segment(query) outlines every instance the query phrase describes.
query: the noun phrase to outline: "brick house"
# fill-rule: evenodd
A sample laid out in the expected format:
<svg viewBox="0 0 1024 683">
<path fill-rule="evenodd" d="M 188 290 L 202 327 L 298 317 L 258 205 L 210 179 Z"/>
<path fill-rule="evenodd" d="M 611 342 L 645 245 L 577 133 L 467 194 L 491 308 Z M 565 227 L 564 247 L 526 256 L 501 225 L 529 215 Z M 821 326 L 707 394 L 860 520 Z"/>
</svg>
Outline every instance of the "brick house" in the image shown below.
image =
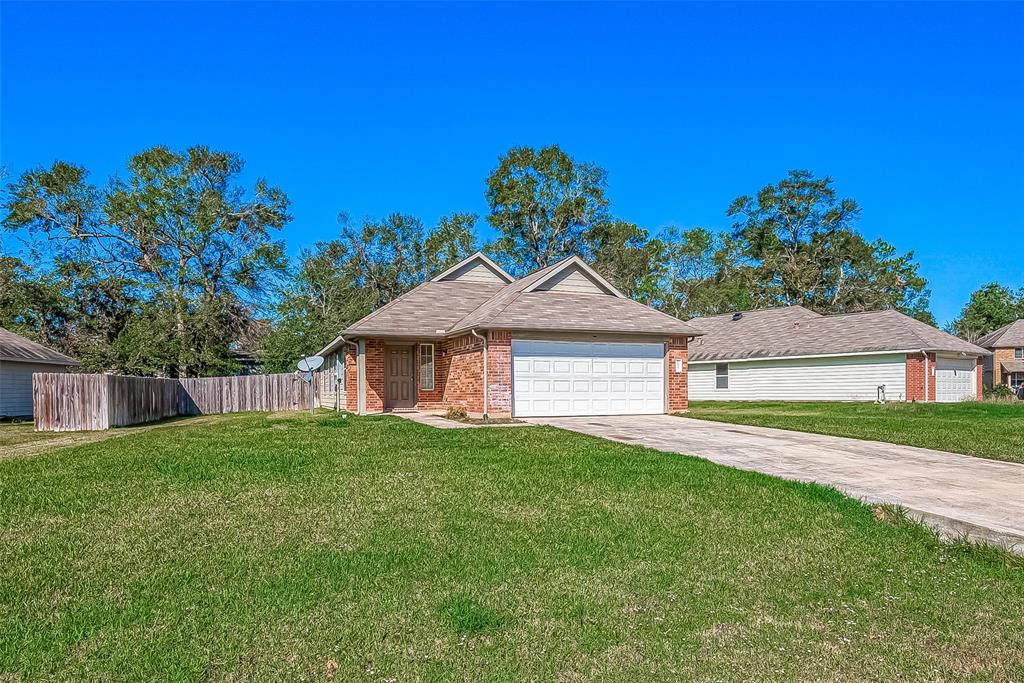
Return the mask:
<svg viewBox="0 0 1024 683">
<path fill-rule="evenodd" d="M 1024 383 L 1024 318 L 988 334 L 979 339 L 977 344 L 991 351 L 993 355 L 985 362 L 985 384 L 990 387 L 1002 384 L 1008 386 L 1015 391 Z"/>
<path fill-rule="evenodd" d="M 989 351 L 893 310 L 834 315 L 821 315 L 798 305 L 694 319 L 689 323 L 705 332 L 689 348 L 688 390 L 691 400 L 762 400 L 873 401 L 883 396 L 890 401 L 949 402 L 975 399 L 981 395 L 983 358 L 991 357 Z"/>
<path fill-rule="evenodd" d="M 516 280 L 482 253 L 477 253 L 351 325 L 318 353 L 326 359 L 319 376 L 320 404 L 363 414 L 408 410 L 439 412 L 453 406 L 463 406 L 470 415 L 495 417 L 630 414 L 653 414 L 687 409 L 687 347 L 700 332 L 684 322 L 627 298 L 581 259 L 573 257 Z"/>
</svg>

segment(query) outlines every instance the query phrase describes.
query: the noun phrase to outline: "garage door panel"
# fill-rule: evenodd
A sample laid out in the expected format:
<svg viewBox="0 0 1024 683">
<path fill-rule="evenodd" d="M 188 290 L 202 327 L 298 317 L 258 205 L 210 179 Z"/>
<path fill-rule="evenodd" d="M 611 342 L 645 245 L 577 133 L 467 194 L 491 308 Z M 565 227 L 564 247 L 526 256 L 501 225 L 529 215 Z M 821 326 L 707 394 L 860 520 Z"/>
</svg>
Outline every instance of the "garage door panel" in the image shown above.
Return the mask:
<svg viewBox="0 0 1024 683">
<path fill-rule="evenodd" d="M 513 413 L 519 416 L 540 416 L 662 413 L 664 406 L 664 345 L 657 343 L 556 342 L 533 340 L 513 340 Z"/>
<path fill-rule="evenodd" d="M 936 359 L 935 373 L 936 393 L 936 400 L 940 402 L 953 402 L 976 399 L 977 390 L 976 375 L 977 369 L 976 360 L 972 358 L 950 358 L 941 356 Z"/>
</svg>

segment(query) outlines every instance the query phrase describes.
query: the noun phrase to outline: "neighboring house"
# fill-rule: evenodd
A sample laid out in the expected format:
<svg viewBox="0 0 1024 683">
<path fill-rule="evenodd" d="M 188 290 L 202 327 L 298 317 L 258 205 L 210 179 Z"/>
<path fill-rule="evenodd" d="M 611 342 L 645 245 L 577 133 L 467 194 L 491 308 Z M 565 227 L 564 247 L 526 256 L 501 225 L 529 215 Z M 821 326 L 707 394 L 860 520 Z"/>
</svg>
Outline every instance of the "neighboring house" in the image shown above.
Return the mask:
<svg viewBox="0 0 1024 683">
<path fill-rule="evenodd" d="M 517 280 L 479 252 L 353 324 L 322 351 L 324 370 L 320 372 L 321 405 L 344 407 L 359 414 L 399 410 L 442 411 L 452 406 L 463 406 L 471 415 L 508 416 L 543 416 L 665 413 L 687 408 L 687 344 L 699 331 L 686 323 L 627 298 L 578 257 L 571 258 Z"/>
<path fill-rule="evenodd" d="M 992 356 L 986 359 L 985 366 L 986 386 L 1007 385 L 1015 392 L 1024 382 L 1024 319 L 1020 319 L 982 337 L 977 341 L 978 345 L 992 351 Z"/>
<path fill-rule="evenodd" d="M 799 306 L 795 306 L 694 319 L 689 323 L 706 333 L 690 346 L 689 396 L 693 400 L 786 400 L 873 401 L 880 397 L 882 386 L 887 400 L 952 402 L 980 397 L 983 360 L 990 352 L 893 310 L 824 316 Z"/>
<path fill-rule="evenodd" d="M 32 373 L 66 372 L 69 367 L 79 365 L 76 360 L 0 327 L 0 417 L 30 417 L 33 411 L 32 390 Z"/>
</svg>

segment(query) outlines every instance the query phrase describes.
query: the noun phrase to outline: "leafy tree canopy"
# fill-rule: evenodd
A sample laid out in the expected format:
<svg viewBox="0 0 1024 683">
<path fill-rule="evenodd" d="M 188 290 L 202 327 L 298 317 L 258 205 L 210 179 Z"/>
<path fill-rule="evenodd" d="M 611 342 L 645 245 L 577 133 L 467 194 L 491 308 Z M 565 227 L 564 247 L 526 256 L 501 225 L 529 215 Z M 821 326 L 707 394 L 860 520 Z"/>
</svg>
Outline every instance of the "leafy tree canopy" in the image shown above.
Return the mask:
<svg viewBox="0 0 1024 683">
<path fill-rule="evenodd" d="M 58 161 L 50 167 L 28 171 L 6 188 L 3 225 L 7 230 L 24 230 L 51 249 L 58 263 L 88 263 L 95 276 L 127 290 L 161 316 L 170 315 L 174 323 L 169 332 L 176 357 L 146 366 L 182 376 L 223 371 L 222 350 L 263 295 L 273 276 L 282 273 L 286 265 L 282 244 L 271 237 L 290 220 L 286 194 L 259 179 L 250 191 L 236 183 L 244 165 L 239 156 L 199 146 L 178 153 L 161 146 L 145 150 L 129 159 L 126 176 L 99 186 L 90 183 L 84 167 Z M 157 339 L 150 339 L 156 359 Z M 139 344 L 150 338 L 141 335 Z"/>
<path fill-rule="evenodd" d="M 756 196 L 743 195 L 734 200 L 726 214 L 734 219 L 733 237 L 740 241 L 740 255 L 753 268 L 752 297 L 761 305 L 802 305 L 822 313 L 842 313 L 893 308 L 929 321 L 928 292 L 912 253 L 899 254 L 893 246 L 881 240 L 869 243 L 854 229 L 861 210 L 853 199 L 837 197 L 831 178 L 816 178 L 808 171 L 797 170 L 774 185 L 765 186 Z"/>
<path fill-rule="evenodd" d="M 499 158 L 499 166 L 487 178 L 486 197 L 491 212 L 486 219 L 501 235 L 490 247 L 490 251 L 514 272 L 523 273 L 545 267 L 565 258 L 583 252 L 586 231 L 608 218 L 609 201 L 605 195 L 607 180 L 605 171 L 596 165 L 577 162 L 555 144 L 538 150 L 530 147 L 515 147 Z"/>
<path fill-rule="evenodd" d="M 997 283 L 989 283 L 972 293 L 968 303 L 962 310 L 960 316 L 951 326 L 951 331 L 959 336 L 970 341 L 975 341 L 982 336 L 1024 317 L 1024 287 L 1015 292 Z"/>
<path fill-rule="evenodd" d="M 475 250 L 474 228 L 477 218 L 474 214 L 455 213 L 442 218 L 434 229 L 425 229 L 421 221 L 413 216 L 393 213 L 381 220 L 368 219 L 354 228 L 345 216 L 340 217 L 342 228 L 338 239 L 317 243 L 313 249 L 303 252 L 296 272 L 281 295 L 276 328 L 266 339 L 263 357 L 265 368 L 272 371 L 291 371 L 297 360 L 323 347 L 348 325 L 472 254 Z"/>
</svg>

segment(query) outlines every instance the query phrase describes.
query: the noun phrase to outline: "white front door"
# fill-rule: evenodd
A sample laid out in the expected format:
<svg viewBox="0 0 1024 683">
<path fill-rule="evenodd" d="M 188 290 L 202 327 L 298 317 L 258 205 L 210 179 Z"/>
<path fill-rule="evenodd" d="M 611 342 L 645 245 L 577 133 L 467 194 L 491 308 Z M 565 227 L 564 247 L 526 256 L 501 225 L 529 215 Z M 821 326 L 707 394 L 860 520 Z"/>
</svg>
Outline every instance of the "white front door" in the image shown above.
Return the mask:
<svg viewBox="0 0 1024 683">
<path fill-rule="evenodd" d="M 977 368 L 975 358 L 954 358 L 938 356 L 936 360 L 935 369 L 935 378 L 936 400 L 940 402 L 954 402 L 976 398 L 977 390 L 976 374 Z"/>
<path fill-rule="evenodd" d="M 642 414 L 659 414 L 664 412 L 665 376 L 664 345 L 660 343 L 624 343 L 512 340 L 513 369 L 513 414 L 518 417 Z"/>
</svg>

